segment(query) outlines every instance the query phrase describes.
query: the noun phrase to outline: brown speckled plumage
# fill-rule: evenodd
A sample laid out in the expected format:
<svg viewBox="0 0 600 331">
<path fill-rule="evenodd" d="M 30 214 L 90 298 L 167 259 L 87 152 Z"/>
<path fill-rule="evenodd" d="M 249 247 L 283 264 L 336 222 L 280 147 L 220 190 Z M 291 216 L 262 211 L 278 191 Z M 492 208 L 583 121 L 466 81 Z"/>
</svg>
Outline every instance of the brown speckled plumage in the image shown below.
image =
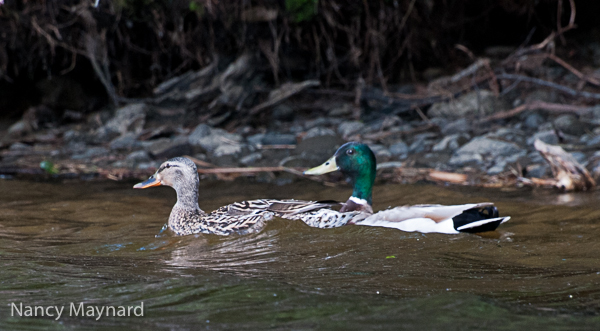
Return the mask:
<svg viewBox="0 0 600 331">
<path fill-rule="evenodd" d="M 168 222 L 168 226 L 176 235 L 186 235 L 199 233 L 223 235 L 228 235 L 233 233 L 244 234 L 252 233 L 261 231 L 266 221 L 271 219 L 274 213 L 268 211 L 264 208 L 240 208 L 236 206 L 245 206 L 251 204 L 246 202 L 237 203 L 222 207 L 210 213 L 206 213 L 199 208 L 198 201 L 198 186 L 199 182 L 196 165 L 191 160 L 181 157 L 177 157 L 164 162 L 153 176 L 144 182 L 138 184 L 133 188 L 143 188 L 160 185 L 165 185 L 173 187 L 177 194 L 177 201 L 171 212 Z"/>
</svg>

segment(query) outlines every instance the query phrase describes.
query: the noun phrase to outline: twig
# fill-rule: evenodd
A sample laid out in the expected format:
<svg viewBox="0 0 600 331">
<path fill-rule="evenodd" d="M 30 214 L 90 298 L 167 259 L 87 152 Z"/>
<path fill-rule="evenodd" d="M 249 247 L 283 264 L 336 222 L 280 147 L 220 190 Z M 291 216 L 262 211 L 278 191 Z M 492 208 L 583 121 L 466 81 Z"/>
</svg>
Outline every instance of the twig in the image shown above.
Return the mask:
<svg viewBox="0 0 600 331">
<path fill-rule="evenodd" d="M 550 103 L 541 101 L 534 101 L 519 106 L 507 111 L 497 113 L 484 118 L 479 121 L 479 123 L 484 123 L 489 121 L 503 119 L 515 116 L 527 110 L 536 109 L 543 109 L 548 111 L 561 113 L 562 112 L 573 112 L 579 114 L 588 111 L 588 107 Z"/>
<path fill-rule="evenodd" d="M 430 125 L 432 125 L 431 121 L 422 111 L 419 107 L 415 107 L 415 109 L 418 114 L 421 118 L 421 119 Z"/>
<path fill-rule="evenodd" d="M 546 56 L 549 58 L 553 60 L 575 75 L 580 79 L 588 82 L 594 85 L 600 86 L 600 81 L 592 77 L 587 77 L 582 73 L 560 58 L 553 54 L 547 54 Z"/>
<path fill-rule="evenodd" d="M 579 97 L 583 97 L 593 99 L 600 99 L 600 93 L 595 93 L 583 91 L 578 91 L 568 87 L 540 79 L 522 75 L 514 74 L 504 74 L 498 74 L 497 77 L 499 79 L 520 80 L 552 88 L 556 89 L 572 96 Z"/>
</svg>

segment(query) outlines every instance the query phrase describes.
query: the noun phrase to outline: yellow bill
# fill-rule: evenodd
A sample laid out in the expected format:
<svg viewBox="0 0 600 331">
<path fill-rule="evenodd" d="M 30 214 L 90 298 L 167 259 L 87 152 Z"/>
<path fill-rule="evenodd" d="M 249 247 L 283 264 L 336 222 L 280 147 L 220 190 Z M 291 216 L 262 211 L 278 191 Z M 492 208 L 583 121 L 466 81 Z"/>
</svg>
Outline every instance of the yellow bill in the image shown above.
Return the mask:
<svg viewBox="0 0 600 331">
<path fill-rule="evenodd" d="M 307 175 L 319 175 L 339 170 L 339 168 L 336 163 L 335 156 L 333 156 L 324 163 L 321 165 L 310 169 L 305 171 L 304 174 Z"/>
</svg>

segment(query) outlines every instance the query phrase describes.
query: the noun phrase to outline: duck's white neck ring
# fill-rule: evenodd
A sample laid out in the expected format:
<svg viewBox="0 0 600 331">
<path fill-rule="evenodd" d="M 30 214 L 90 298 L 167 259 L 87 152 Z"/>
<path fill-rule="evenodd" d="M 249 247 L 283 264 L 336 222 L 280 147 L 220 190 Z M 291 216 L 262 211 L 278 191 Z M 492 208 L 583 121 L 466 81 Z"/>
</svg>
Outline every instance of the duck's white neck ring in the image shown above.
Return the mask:
<svg viewBox="0 0 600 331">
<path fill-rule="evenodd" d="M 357 204 L 362 205 L 369 206 L 368 202 L 364 199 L 359 198 L 352 196 L 348 199 L 350 200 Z"/>
</svg>

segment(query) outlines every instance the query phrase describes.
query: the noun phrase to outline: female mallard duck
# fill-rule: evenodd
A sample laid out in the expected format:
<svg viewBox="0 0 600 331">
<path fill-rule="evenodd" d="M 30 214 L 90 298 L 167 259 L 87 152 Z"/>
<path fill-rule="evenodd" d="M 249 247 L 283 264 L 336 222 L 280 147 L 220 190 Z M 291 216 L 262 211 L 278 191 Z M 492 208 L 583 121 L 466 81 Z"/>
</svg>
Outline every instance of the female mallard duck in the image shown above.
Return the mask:
<svg viewBox="0 0 600 331">
<path fill-rule="evenodd" d="M 426 233 L 435 232 L 439 233 L 452 234 L 463 232 L 475 233 L 495 230 L 502 223 L 508 221 L 511 217 L 499 217 L 496 207 L 491 203 L 482 203 L 446 206 L 438 205 L 422 205 L 398 207 L 374 213 L 372 207 L 372 190 L 376 174 L 376 160 L 374 154 L 367 145 L 355 142 L 349 142 L 340 147 L 332 157 L 320 166 L 307 170 L 304 174 L 317 175 L 339 170 L 350 179 L 353 185 L 353 192 L 348 201 L 342 204 L 339 212 L 330 208 L 334 204 L 328 203 L 297 201 L 282 201 L 273 203 L 269 209 L 277 216 L 289 219 L 299 219 L 311 226 L 318 227 L 332 227 L 351 224 L 394 228 L 410 232 L 416 231 Z"/>
<path fill-rule="evenodd" d="M 181 157 L 176 157 L 163 163 L 154 174 L 146 181 L 136 184 L 134 188 L 142 189 L 155 186 L 164 185 L 173 187 L 177 194 L 177 202 L 173 208 L 169 217 L 168 226 L 176 235 L 186 235 L 198 233 L 225 235 L 236 233 L 242 234 L 258 232 L 264 227 L 266 221 L 273 217 L 273 213 L 266 210 L 272 202 L 257 200 L 250 202 L 236 203 L 222 207 L 210 213 L 206 213 L 199 208 L 198 201 L 198 190 L 199 180 L 196 165 L 191 160 Z"/>
</svg>

